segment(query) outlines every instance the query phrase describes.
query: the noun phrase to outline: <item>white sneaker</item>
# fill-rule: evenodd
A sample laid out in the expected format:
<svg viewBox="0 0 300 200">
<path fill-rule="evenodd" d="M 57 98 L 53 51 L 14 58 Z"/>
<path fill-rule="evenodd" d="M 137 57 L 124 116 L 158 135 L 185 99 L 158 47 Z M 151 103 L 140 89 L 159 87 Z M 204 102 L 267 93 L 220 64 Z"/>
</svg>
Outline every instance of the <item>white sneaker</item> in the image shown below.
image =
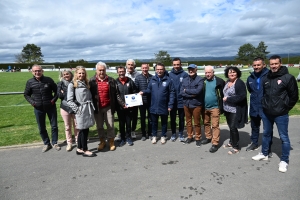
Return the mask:
<svg viewBox="0 0 300 200">
<path fill-rule="evenodd" d="M 136 133 L 135 132 L 131 132 L 131 138 L 136 138 Z"/>
<path fill-rule="evenodd" d="M 165 144 L 166 142 L 166 138 L 165 137 L 161 137 L 161 144 Z"/>
<path fill-rule="evenodd" d="M 279 164 L 279 171 L 284 173 L 285 171 L 286 173 L 288 165 L 285 161 L 281 161 Z"/>
<path fill-rule="evenodd" d="M 68 144 L 66 148 L 66 151 L 71 151 L 72 149 L 72 144 Z"/>
<path fill-rule="evenodd" d="M 121 139 L 120 133 L 118 133 L 115 138 L 114 141 L 120 141 Z"/>
<path fill-rule="evenodd" d="M 151 142 L 153 143 L 151 144 L 156 144 L 157 140 L 155 136 L 153 136 Z"/>
<path fill-rule="evenodd" d="M 257 161 L 264 160 L 268 160 L 268 156 L 264 156 L 261 152 L 259 154 L 253 157 L 252 158 L 252 159 Z"/>
</svg>

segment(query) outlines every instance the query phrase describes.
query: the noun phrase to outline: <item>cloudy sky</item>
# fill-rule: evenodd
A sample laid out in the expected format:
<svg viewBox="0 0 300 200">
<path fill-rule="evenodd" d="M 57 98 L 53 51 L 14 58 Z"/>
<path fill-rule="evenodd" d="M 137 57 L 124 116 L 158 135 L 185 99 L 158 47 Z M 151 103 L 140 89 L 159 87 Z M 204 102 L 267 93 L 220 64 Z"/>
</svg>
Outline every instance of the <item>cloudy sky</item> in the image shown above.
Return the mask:
<svg viewBox="0 0 300 200">
<path fill-rule="evenodd" d="M 166 50 L 172 57 L 205 56 L 235 56 L 239 47 L 247 42 L 257 46 L 260 41 L 264 41 L 271 54 L 282 53 L 300 52 L 300 0 L 294 0 L 176 0 L 78 0 L 0 0 L 0 63 L 15 61 L 14 55 L 19 53 L 26 44 L 35 44 L 41 48 L 45 62 L 65 62 L 72 59 L 98 60 L 111 59 L 132 59 L 151 58 L 160 50 Z"/>
</svg>

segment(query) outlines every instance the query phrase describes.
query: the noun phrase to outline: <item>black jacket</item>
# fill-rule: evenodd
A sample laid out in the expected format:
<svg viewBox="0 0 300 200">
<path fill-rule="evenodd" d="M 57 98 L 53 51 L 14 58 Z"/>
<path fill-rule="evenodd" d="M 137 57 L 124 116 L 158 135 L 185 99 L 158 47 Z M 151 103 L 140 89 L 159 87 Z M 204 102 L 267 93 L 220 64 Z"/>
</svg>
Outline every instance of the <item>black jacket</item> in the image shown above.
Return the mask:
<svg viewBox="0 0 300 200">
<path fill-rule="evenodd" d="M 234 88 L 235 86 L 235 94 L 237 95 L 227 97 L 227 100 L 225 101 L 235 104 L 236 108 L 236 118 L 235 127 L 238 128 L 243 128 L 248 121 L 248 115 L 247 110 L 248 112 L 247 99 L 247 91 L 245 83 L 240 79 L 238 78 L 235 83 Z"/>
<path fill-rule="evenodd" d="M 148 84 L 150 81 L 153 75 L 149 74 L 148 73 L 148 77 L 146 77 L 142 74 L 139 74 L 135 79 L 135 84 L 138 91 L 146 90 L 148 86 Z M 149 93 L 148 95 L 144 95 L 142 96 L 143 102 L 143 104 L 146 104 L 150 105 L 151 103 L 151 96 Z"/>
<path fill-rule="evenodd" d="M 72 109 L 67 105 L 67 99 L 68 85 L 67 87 L 63 81 L 61 81 L 57 83 L 57 94 L 59 99 L 60 97 L 61 101 L 60 108 L 61 108 L 67 112 L 69 112 L 70 113 Z"/>
<path fill-rule="evenodd" d="M 124 85 L 123 85 L 119 79 L 118 77 L 116 80 L 118 89 L 120 96 L 124 103 L 125 101 L 125 95 L 137 93 L 140 92 L 137 89 L 135 84 L 131 78 L 127 77 L 127 79 Z M 123 106 L 119 106 L 118 108 L 117 106 L 117 109 L 122 110 L 124 109 Z M 129 108 L 127 109 L 131 109 L 133 108 Z"/>
<path fill-rule="evenodd" d="M 28 80 L 26 84 L 26 87 L 24 92 L 24 96 L 27 101 L 33 106 L 37 109 L 40 110 L 45 111 L 52 107 L 55 103 L 58 97 L 57 94 L 57 86 L 55 82 L 54 82 L 52 78 L 44 76 L 42 76 L 39 82 L 35 77 L 34 77 Z"/>
<path fill-rule="evenodd" d="M 216 84 L 215 91 L 218 101 L 218 105 L 220 112 L 221 115 L 224 112 L 223 107 L 223 96 L 224 98 L 223 90 L 225 85 L 225 81 L 222 79 L 216 76 L 213 77 L 216 78 Z M 205 95 L 206 83 L 207 79 L 205 77 L 203 91 L 203 96 L 205 100 Z M 204 105 L 205 107 L 205 103 L 204 101 Z M 205 110 L 204 108 L 203 111 Z"/>
<path fill-rule="evenodd" d="M 116 109 L 119 105 L 124 106 L 125 104 L 122 100 L 119 94 L 116 81 L 112 78 L 108 76 L 109 90 L 110 101 L 111 111 L 112 116 L 115 113 Z M 99 99 L 98 88 L 96 80 L 96 74 L 95 76 L 91 78 L 89 82 L 90 86 L 90 90 L 92 95 L 93 103 L 93 104 L 95 108 L 94 113 L 96 113 L 97 114 L 99 110 Z"/>
<path fill-rule="evenodd" d="M 267 114 L 277 116 L 288 114 L 288 113 L 294 106 L 298 100 L 298 88 L 297 83 L 295 77 L 289 74 L 288 70 L 285 66 L 281 66 L 277 72 L 273 73 L 270 70 L 267 75 L 263 80 L 263 92 L 262 105 L 264 113 Z"/>
</svg>

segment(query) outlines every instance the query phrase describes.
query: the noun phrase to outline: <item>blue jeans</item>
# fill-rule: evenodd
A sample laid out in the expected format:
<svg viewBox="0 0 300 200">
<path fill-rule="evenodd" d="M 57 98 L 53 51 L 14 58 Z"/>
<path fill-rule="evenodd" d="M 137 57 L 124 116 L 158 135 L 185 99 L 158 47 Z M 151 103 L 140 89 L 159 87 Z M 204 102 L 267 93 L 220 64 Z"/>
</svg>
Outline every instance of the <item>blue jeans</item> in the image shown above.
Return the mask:
<svg viewBox="0 0 300 200">
<path fill-rule="evenodd" d="M 176 134 L 176 125 L 177 111 L 178 111 L 179 127 L 179 135 L 182 135 L 183 134 L 184 126 L 184 116 L 185 118 L 184 109 L 182 108 L 177 108 L 175 105 L 170 112 L 171 126 L 172 134 Z"/>
<path fill-rule="evenodd" d="M 262 118 L 260 116 L 254 117 L 255 116 L 250 116 L 251 120 L 251 140 L 253 144 L 258 145 L 258 142 L 260 130 L 261 120 Z M 269 146 L 269 153 L 271 153 L 271 149 L 273 134 L 273 129 L 272 129 L 270 145 Z"/>
<path fill-rule="evenodd" d="M 269 151 L 269 146 L 272 140 L 273 127 L 274 123 L 274 121 L 276 125 L 279 133 L 280 139 L 282 143 L 282 150 L 281 161 L 286 161 L 284 162 L 289 163 L 290 146 L 290 142 L 288 134 L 288 128 L 289 118 L 288 114 L 280 116 L 276 116 L 268 115 L 265 114 L 262 118 L 264 131 L 263 134 L 262 147 L 262 151 L 263 155 L 267 156 Z"/>
<path fill-rule="evenodd" d="M 45 122 L 46 120 L 46 115 L 47 115 L 50 122 L 52 134 L 52 145 L 57 144 L 58 136 L 57 114 L 56 106 L 55 104 L 48 110 L 44 111 L 38 110 L 35 108 L 34 107 L 34 112 L 38 126 L 41 137 L 44 143 L 44 145 L 50 145 L 50 140 L 47 131 Z"/>
<path fill-rule="evenodd" d="M 162 130 L 161 137 L 166 137 L 167 129 L 168 115 L 160 115 L 151 113 L 152 125 L 152 136 L 157 137 L 158 121 L 159 115 L 161 118 L 161 128 Z"/>
</svg>

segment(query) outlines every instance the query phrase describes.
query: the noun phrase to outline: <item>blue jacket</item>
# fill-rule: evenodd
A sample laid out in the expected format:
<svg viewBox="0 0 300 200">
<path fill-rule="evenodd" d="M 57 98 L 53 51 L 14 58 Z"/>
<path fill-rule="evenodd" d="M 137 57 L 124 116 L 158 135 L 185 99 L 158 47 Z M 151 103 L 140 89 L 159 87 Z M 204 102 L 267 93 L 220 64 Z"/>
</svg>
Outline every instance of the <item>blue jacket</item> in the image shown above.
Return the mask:
<svg viewBox="0 0 300 200">
<path fill-rule="evenodd" d="M 178 71 L 174 70 L 174 67 L 169 73 L 169 77 L 170 77 L 175 89 L 175 96 L 174 107 L 181 108 L 183 108 L 183 99 L 180 93 L 180 89 L 182 84 L 183 79 L 187 77 L 188 77 L 188 75 L 182 68 Z"/>
<path fill-rule="evenodd" d="M 264 68 L 261 72 L 259 77 L 257 77 L 254 72 L 250 73 L 250 75 L 247 79 L 246 86 L 247 84 L 247 90 L 249 91 L 250 95 L 250 110 L 249 115 L 254 117 L 261 116 L 262 116 L 263 112 L 262 103 L 261 103 L 263 95 L 263 88 L 262 81 L 264 77 L 268 74 L 269 70 L 270 69 Z M 260 78 L 259 84 L 259 88 L 258 89 L 257 80 L 259 78 Z"/>
<path fill-rule="evenodd" d="M 183 79 L 182 84 L 180 91 L 180 93 L 183 98 L 183 105 L 189 108 L 194 108 L 202 105 L 203 98 L 203 94 L 202 91 L 204 83 L 204 79 L 197 75 L 195 77 L 191 77 L 189 76 Z"/>
<path fill-rule="evenodd" d="M 152 77 L 148 85 L 147 89 L 142 91 L 144 95 L 151 94 L 151 100 L 150 113 L 154 114 L 163 115 L 168 115 L 168 108 L 173 108 L 174 101 L 175 97 L 175 90 L 172 82 L 170 78 L 165 74 L 163 78 L 159 81 L 157 74 L 156 75 Z"/>
</svg>

